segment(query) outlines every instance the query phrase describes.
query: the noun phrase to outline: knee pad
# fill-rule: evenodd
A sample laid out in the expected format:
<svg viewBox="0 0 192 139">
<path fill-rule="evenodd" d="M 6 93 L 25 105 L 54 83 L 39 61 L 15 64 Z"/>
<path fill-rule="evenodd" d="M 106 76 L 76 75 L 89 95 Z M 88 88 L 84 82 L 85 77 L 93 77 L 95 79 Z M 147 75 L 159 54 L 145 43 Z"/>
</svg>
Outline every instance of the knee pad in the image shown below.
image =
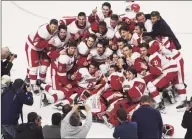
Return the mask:
<svg viewBox="0 0 192 139">
<path fill-rule="evenodd" d="M 30 67 L 29 70 L 29 74 L 32 75 L 37 75 L 38 69 L 38 67 Z"/>
<path fill-rule="evenodd" d="M 40 67 L 40 71 L 38 71 L 42 74 L 44 74 L 48 71 L 47 70 L 48 67 L 44 65 L 41 65 Z"/>
</svg>

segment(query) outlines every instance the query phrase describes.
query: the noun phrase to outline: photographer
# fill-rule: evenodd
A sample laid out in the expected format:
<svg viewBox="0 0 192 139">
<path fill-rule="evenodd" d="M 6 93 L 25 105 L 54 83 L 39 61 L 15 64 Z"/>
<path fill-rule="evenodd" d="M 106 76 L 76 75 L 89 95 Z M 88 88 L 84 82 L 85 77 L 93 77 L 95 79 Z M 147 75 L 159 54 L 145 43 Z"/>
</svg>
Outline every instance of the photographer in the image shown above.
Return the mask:
<svg viewBox="0 0 192 139">
<path fill-rule="evenodd" d="M 91 127 L 92 123 L 92 115 L 90 107 L 86 104 L 84 107 L 86 112 L 87 112 L 86 120 L 85 121 L 84 125 L 82 125 L 80 118 L 80 116 L 78 110 L 78 109 L 82 107 L 77 104 L 75 104 L 72 109 L 65 117 L 62 121 L 61 124 L 61 138 L 72 138 L 70 137 L 77 138 L 86 138 L 87 135 Z"/>
<path fill-rule="evenodd" d="M 3 75 L 1 81 L 1 94 L 4 92 L 4 88 L 5 89 L 11 85 L 11 80 L 10 76 L 6 75 Z"/>
<path fill-rule="evenodd" d="M 15 58 L 17 58 L 17 55 L 16 54 L 12 54 L 9 49 L 8 47 L 3 47 L 1 50 L 1 77 L 4 75 L 9 75 L 10 77 L 10 71 L 13 65 L 12 63 Z"/>
<path fill-rule="evenodd" d="M 185 139 L 192 139 L 192 98 L 191 96 L 191 100 L 188 102 L 186 110 L 183 116 L 182 124 L 181 124 L 183 128 L 187 129 L 187 132 L 185 136 Z"/>
<path fill-rule="evenodd" d="M 16 79 L 12 85 L 11 87 L 5 88 L 1 96 L 1 124 L 2 134 L 4 135 L 5 139 L 11 139 L 15 137 L 15 128 L 18 124 L 18 120 L 21 114 L 21 120 L 23 121 L 22 109 L 23 105 L 24 104 L 28 105 L 32 105 L 33 103 L 33 97 L 31 92 L 30 91 L 30 87 L 24 83 L 25 82 L 21 79 Z"/>
<path fill-rule="evenodd" d="M 41 121 L 41 117 L 35 112 L 30 112 L 28 115 L 27 120 L 28 118 L 28 122 L 26 123 L 20 124 L 16 129 L 16 135 L 15 139 L 44 139 L 42 131 Z"/>
</svg>

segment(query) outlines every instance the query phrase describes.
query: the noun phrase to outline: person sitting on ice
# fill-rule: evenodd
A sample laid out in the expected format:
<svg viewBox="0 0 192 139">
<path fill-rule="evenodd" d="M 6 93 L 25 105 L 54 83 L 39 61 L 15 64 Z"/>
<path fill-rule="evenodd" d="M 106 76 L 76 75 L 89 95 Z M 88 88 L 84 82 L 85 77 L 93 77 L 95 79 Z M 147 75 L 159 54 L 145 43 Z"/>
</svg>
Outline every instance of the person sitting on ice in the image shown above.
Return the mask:
<svg viewBox="0 0 192 139">
<path fill-rule="evenodd" d="M 70 89 L 68 89 L 64 87 L 58 90 L 54 89 L 53 88 L 51 85 L 44 83 L 39 80 L 37 81 L 40 81 L 39 85 L 44 92 L 42 95 L 42 101 L 44 104 L 45 105 L 57 102 L 57 101 L 62 100 L 64 99 L 63 104 L 72 104 L 74 98 L 77 94 L 80 95 L 84 92 L 88 92 L 89 95 L 93 94 L 98 91 L 97 90 L 103 86 L 102 75 L 100 71 L 99 71 L 97 67 L 98 67 L 95 63 L 91 63 L 88 68 L 81 68 L 74 74 L 69 77 L 71 81 L 75 81 L 77 85 L 77 86 Z M 86 99 L 87 95 L 82 95 L 81 99 Z"/>
</svg>

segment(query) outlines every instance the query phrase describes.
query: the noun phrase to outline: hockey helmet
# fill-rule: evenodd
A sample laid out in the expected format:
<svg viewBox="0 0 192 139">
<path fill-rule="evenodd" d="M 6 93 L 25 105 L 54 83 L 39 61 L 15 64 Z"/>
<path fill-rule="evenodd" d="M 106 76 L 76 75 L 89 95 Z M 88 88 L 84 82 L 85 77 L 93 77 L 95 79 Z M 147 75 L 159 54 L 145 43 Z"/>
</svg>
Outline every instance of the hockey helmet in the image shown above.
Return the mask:
<svg viewBox="0 0 192 139">
<path fill-rule="evenodd" d="M 174 132 L 174 127 L 173 126 L 168 124 L 164 124 L 163 127 L 163 133 L 164 135 L 173 136 Z"/>
<path fill-rule="evenodd" d="M 136 13 L 140 11 L 140 6 L 137 4 L 132 4 L 131 6 L 131 10 L 135 12 Z"/>
</svg>

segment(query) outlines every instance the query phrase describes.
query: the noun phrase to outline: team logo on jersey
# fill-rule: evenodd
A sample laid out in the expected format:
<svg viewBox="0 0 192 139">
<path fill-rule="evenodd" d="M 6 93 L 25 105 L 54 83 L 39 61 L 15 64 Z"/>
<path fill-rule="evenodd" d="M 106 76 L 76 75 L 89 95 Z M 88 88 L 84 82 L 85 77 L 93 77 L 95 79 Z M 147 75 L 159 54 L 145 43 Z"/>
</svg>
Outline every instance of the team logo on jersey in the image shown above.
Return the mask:
<svg viewBox="0 0 192 139">
<path fill-rule="evenodd" d="M 139 84 L 138 87 L 141 91 L 143 87 L 143 85 L 141 84 Z"/>
</svg>

